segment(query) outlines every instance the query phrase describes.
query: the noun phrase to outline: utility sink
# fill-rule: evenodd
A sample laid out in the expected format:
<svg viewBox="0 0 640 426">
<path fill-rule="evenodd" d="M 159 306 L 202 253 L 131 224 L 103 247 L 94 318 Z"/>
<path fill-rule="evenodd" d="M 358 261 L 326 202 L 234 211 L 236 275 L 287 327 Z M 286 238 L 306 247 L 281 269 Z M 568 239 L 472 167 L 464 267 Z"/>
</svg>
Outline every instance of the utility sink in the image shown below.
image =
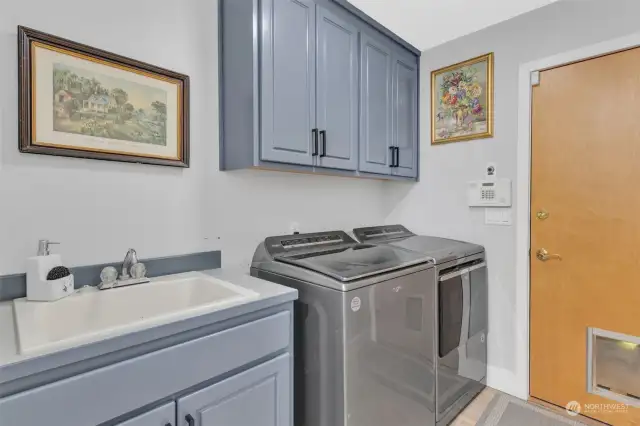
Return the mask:
<svg viewBox="0 0 640 426">
<path fill-rule="evenodd" d="M 88 288 L 68 297 L 52 302 L 35 302 L 20 299 L 14 300 L 14 312 L 20 350 L 21 354 L 44 353 L 76 346 L 207 313 L 237 304 L 258 297 L 258 293 L 199 272 L 190 272 L 182 274 L 154 278 L 148 283 L 100 291 L 94 288 Z"/>
</svg>

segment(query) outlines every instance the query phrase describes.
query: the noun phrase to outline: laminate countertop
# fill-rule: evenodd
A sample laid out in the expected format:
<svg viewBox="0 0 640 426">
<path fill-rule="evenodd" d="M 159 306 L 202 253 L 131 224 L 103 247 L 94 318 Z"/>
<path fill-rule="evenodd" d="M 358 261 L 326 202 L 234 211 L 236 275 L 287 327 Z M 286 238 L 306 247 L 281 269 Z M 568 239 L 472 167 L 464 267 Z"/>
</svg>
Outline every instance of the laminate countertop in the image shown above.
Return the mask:
<svg viewBox="0 0 640 426">
<path fill-rule="evenodd" d="M 13 301 L 0 302 L 0 396 L 12 392 L 11 383 L 36 375 L 41 375 L 55 369 L 90 359 L 99 357 L 125 349 L 161 341 L 203 327 L 216 323 L 232 321 L 234 318 L 280 305 L 297 299 L 297 290 L 283 286 L 250 276 L 246 270 L 223 268 L 201 272 L 255 292 L 259 295 L 249 300 L 245 300 L 223 307 L 214 307 L 211 311 L 159 325 L 155 325 L 92 342 L 64 349 L 34 354 L 21 354 L 19 350 L 17 329 L 15 321 Z"/>
</svg>

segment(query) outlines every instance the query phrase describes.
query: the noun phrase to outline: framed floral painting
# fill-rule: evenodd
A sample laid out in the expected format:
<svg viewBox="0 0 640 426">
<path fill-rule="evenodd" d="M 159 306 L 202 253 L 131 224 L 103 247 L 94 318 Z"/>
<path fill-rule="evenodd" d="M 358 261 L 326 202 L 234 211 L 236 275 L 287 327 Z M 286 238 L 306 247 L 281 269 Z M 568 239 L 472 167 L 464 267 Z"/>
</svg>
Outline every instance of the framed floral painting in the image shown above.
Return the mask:
<svg viewBox="0 0 640 426">
<path fill-rule="evenodd" d="M 431 113 L 432 144 L 438 144 L 484 138 L 493 137 L 493 52 L 475 58 L 440 69 L 432 72 L 431 87 L 431 94 L 432 98 Z"/>
<path fill-rule="evenodd" d="M 19 93 L 20 129 L 19 146 L 20 152 L 181 167 L 189 167 L 189 77 L 185 75 L 24 27 L 18 27 L 19 51 Z"/>
</svg>

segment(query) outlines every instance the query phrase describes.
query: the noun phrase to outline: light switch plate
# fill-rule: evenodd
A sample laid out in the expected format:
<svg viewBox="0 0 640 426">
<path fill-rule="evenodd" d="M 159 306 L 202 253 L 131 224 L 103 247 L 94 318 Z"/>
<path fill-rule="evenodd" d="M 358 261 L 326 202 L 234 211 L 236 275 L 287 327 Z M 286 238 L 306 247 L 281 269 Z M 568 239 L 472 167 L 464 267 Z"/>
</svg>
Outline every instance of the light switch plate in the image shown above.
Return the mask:
<svg viewBox="0 0 640 426">
<path fill-rule="evenodd" d="M 494 207 L 490 208 L 485 208 L 485 224 L 489 225 L 493 225 L 508 226 L 512 225 L 512 208 L 508 207 L 504 208 L 500 207 Z"/>
</svg>

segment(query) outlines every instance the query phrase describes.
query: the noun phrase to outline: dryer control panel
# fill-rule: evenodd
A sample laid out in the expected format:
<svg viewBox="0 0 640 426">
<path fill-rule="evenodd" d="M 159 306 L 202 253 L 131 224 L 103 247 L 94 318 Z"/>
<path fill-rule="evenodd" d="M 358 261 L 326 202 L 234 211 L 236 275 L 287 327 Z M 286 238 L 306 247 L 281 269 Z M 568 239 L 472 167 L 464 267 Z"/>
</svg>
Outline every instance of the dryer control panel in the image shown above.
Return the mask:
<svg viewBox="0 0 640 426">
<path fill-rule="evenodd" d="M 374 242 L 382 240 L 386 240 L 409 237 L 416 235 L 401 225 L 383 225 L 381 226 L 358 228 L 353 229 L 353 233 L 357 240 L 363 243 L 366 242 Z"/>
</svg>

